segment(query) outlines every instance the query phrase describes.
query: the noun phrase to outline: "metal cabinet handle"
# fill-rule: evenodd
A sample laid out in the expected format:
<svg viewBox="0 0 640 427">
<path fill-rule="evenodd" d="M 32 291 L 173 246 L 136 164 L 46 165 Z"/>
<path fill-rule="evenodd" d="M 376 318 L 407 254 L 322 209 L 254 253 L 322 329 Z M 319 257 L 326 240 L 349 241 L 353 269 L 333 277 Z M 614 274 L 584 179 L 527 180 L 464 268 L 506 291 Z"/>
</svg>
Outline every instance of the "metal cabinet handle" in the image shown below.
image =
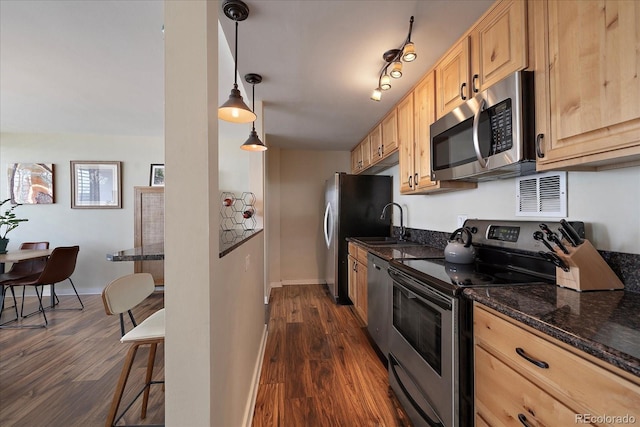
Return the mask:
<svg viewBox="0 0 640 427">
<path fill-rule="evenodd" d="M 378 149 L 378 156 L 381 157 L 382 155 L 382 146 L 379 146 Z"/>
<path fill-rule="evenodd" d="M 418 182 L 418 173 L 415 173 L 414 176 L 414 186 L 416 186 L 417 188 Z"/>
<path fill-rule="evenodd" d="M 472 89 L 474 93 L 476 93 L 480 90 L 479 89 L 476 85 L 477 80 L 479 79 L 479 75 L 478 74 L 474 74 L 472 80 Z"/>
<path fill-rule="evenodd" d="M 539 158 L 544 158 L 545 156 L 544 152 L 542 150 L 542 141 L 545 135 L 541 133 L 536 136 L 535 148 L 536 146 L 536 153 Z"/>
<path fill-rule="evenodd" d="M 412 181 L 413 177 L 411 174 L 408 179 L 408 182 L 409 188 L 413 188 L 413 186 Z"/>
<path fill-rule="evenodd" d="M 535 359 L 528 355 L 526 353 L 522 348 L 519 347 L 515 349 L 515 350 L 517 354 L 529 362 L 533 364 L 542 369 L 548 369 L 550 365 L 546 362 Z"/>
<path fill-rule="evenodd" d="M 518 414 L 518 419 L 522 424 L 525 427 L 531 427 L 531 425 L 529 424 L 525 415 L 521 413 Z"/>
<path fill-rule="evenodd" d="M 466 87 L 466 83 L 462 83 L 461 87 L 460 88 L 460 96 L 462 100 L 466 100 L 467 98 L 464 94 L 464 88 Z"/>
</svg>

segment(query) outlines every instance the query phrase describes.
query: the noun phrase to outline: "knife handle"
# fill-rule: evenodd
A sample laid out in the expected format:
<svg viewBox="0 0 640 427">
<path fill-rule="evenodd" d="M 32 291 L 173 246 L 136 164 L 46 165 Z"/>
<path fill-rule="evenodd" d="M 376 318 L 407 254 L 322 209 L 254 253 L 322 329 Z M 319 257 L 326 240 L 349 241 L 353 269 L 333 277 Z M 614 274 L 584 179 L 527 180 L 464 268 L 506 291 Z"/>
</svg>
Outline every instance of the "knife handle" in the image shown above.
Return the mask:
<svg viewBox="0 0 640 427">
<path fill-rule="evenodd" d="M 559 228 L 558 230 L 566 241 L 570 243 L 572 247 L 576 247 L 577 245 L 575 241 L 571 238 L 566 230 L 562 228 Z"/>
<path fill-rule="evenodd" d="M 575 242 L 577 246 L 583 243 L 583 240 L 575 229 L 569 222 L 564 219 L 561 219 L 560 222 L 563 228 L 571 238 L 571 241 Z"/>
</svg>

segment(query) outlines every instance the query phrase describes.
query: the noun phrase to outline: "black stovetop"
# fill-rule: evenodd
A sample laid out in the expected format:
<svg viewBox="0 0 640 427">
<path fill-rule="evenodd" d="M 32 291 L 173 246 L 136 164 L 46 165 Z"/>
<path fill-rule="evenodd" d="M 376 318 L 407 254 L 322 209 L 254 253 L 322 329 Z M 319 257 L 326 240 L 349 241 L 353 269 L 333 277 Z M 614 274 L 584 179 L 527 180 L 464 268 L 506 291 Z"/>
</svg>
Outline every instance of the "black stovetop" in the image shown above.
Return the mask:
<svg viewBox="0 0 640 427">
<path fill-rule="evenodd" d="M 508 252 L 494 249 L 478 248 L 478 255 L 475 262 L 471 264 L 459 264 L 447 262 L 443 258 L 435 259 L 410 259 L 392 260 L 389 265 L 427 284 L 434 285 L 442 291 L 449 292 L 456 294 L 468 287 L 495 286 L 515 285 L 539 283 L 555 283 L 555 271 L 553 265 L 531 254 Z"/>
</svg>

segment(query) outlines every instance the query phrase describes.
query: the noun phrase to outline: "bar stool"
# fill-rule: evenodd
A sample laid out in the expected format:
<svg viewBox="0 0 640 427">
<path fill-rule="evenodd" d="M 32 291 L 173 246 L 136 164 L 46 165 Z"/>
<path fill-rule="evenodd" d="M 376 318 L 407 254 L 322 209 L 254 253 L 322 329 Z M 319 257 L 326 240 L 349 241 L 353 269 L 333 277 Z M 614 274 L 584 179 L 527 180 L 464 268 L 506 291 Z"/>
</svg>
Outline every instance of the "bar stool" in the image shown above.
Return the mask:
<svg viewBox="0 0 640 427">
<path fill-rule="evenodd" d="M 121 329 L 121 342 L 130 344 L 116 388 L 106 423 L 106 427 L 112 427 L 121 419 L 139 397 L 144 393 L 141 414 L 141 420 L 146 417 L 150 386 L 154 384 L 164 383 L 164 381 L 152 381 L 157 345 L 164 343 L 165 329 L 165 312 L 164 308 L 157 311 L 147 318 L 141 324 L 137 324 L 131 310 L 152 294 L 155 288 L 153 277 L 148 273 L 134 273 L 117 279 L 108 284 L 102 292 L 102 298 L 107 315 L 119 314 Z M 145 382 L 144 386 L 119 416 L 118 411 L 134 360 L 138 349 L 146 344 L 150 346 Z M 124 312 L 128 313 L 134 327 L 129 332 L 124 333 Z"/>
</svg>

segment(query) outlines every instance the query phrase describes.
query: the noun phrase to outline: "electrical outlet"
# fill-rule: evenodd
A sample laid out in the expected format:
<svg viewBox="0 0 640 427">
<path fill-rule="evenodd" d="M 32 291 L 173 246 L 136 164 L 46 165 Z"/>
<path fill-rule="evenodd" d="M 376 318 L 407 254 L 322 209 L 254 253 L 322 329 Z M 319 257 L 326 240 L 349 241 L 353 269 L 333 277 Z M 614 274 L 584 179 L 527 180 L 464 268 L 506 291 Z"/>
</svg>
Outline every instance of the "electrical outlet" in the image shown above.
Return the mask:
<svg viewBox="0 0 640 427">
<path fill-rule="evenodd" d="M 467 219 L 467 215 L 458 215 L 457 218 L 457 226 L 458 228 L 462 227 L 464 223 Z"/>
<path fill-rule="evenodd" d="M 250 254 L 247 254 L 245 260 L 245 272 L 249 270 L 250 266 Z"/>
</svg>

